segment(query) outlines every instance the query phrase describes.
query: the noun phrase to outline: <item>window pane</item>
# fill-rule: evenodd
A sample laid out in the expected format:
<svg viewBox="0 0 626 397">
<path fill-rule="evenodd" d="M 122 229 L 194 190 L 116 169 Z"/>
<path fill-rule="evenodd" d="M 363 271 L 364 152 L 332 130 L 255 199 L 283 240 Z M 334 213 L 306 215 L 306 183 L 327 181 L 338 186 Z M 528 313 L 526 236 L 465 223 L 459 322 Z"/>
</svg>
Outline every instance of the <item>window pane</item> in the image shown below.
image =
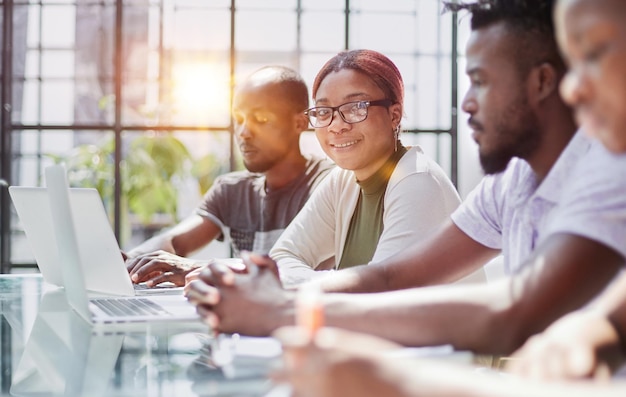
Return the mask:
<svg viewBox="0 0 626 397">
<path fill-rule="evenodd" d="M 314 10 L 335 11 L 339 11 L 343 12 L 345 8 L 345 2 L 334 0 L 301 0 L 303 10 Z"/>
<path fill-rule="evenodd" d="M 217 132 L 177 131 L 171 133 L 144 133 L 126 132 L 123 138 L 124 175 L 123 186 L 126 211 L 125 224 L 121 226 L 128 234 L 123 243 L 129 248 L 138 244 L 150 235 L 192 214 L 201 201 L 202 196 L 212 184 L 215 177 L 229 170 L 229 149 L 230 136 L 227 131 Z"/>
<path fill-rule="evenodd" d="M 24 12 L 27 14 L 28 22 L 25 26 L 27 26 L 27 42 L 28 48 L 38 48 L 41 42 L 41 12 L 42 8 L 38 5 L 33 5 L 29 6 L 18 6 L 14 8 L 15 12 Z"/>
<path fill-rule="evenodd" d="M 397 52 L 412 53 L 415 49 L 415 45 L 416 29 L 414 16 L 405 14 L 369 13 L 359 13 L 350 17 L 351 26 L 350 29 L 350 44 L 351 48 L 366 48 L 379 51 L 386 54 Z M 390 39 L 389 32 L 394 32 L 393 35 L 396 39 Z"/>
<path fill-rule="evenodd" d="M 41 28 L 41 44 L 43 47 L 66 48 L 73 47 L 75 42 L 76 16 L 76 7 L 72 6 L 53 6 L 51 5 L 42 7 Z"/>
<path fill-rule="evenodd" d="M 75 96 L 74 89 L 74 83 L 71 81 L 43 81 L 41 85 L 41 122 L 52 124 L 71 124 L 73 121 Z"/>
<path fill-rule="evenodd" d="M 294 51 L 296 48 L 296 16 L 295 12 L 275 12 L 253 11 L 241 11 L 236 14 L 236 45 L 239 51 Z"/>
<path fill-rule="evenodd" d="M 401 13 L 414 12 L 415 10 L 415 1 L 391 1 L 369 0 L 351 0 L 350 7 L 358 11 L 371 11 L 394 12 L 403 12 Z M 431 2 L 436 4 L 437 2 L 430 0 Z"/>
<path fill-rule="evenodd" d="M 226 9 L 221 10 L 211 9 L 185 9 L 176 11 L 171 17 L 171 25 L 164 31 L 164 38 L 166 47 L 172 47 L 178 50 L 204 50 L 206 49 L 227 51 L 230 45 L 230 12 Z"/>
<path fill-rule="evenodd" d="M 14 93 L 14 106 L 12 114 L 13 120 L 26 124 L 37 124 L 40 120 L 40 112 L 41 98 L 39 89 L 40 87 L 38 80 L 27 80 L 22 84 L 23 90 L 22 94 L 24 99 L 15 98 L 15 90 Z M 15 109 L 15 105 L 19 105 L 19 109 Z M 28 105 L 26 106 L 22 106 L 22 102 Z M 19 85 L 15 84 L 14 88 Z"/>
<path fill-rule="evenodd" d="M 74 51 L 43 51 L 41 55 L 41 61 L 42 71 L 41 76 L 44 78 L 63 78 L 70 79 L 75 75 L 74 64 Z"/>
<path fill-rule="evenodd" d="M 345 39 L 345 18 L 342 13 L 334 12 L 328 12 L 308 11 L 302 13 L 302 24 L 301 28 L 302 40 L 301 46 L 304 51 L 327 51 L 332 50 L 338 52 L 344 49 Z"/>
<path fill-rule="evenodd" d="M 237 0 L 236 5 L 238 10 L 253 9 L 261 9 L 278 10 L 282 9 L 295 10 L 296 6 L 296 0 L 265 0 L 261 1 L 257 0 Z"/>
</svg>

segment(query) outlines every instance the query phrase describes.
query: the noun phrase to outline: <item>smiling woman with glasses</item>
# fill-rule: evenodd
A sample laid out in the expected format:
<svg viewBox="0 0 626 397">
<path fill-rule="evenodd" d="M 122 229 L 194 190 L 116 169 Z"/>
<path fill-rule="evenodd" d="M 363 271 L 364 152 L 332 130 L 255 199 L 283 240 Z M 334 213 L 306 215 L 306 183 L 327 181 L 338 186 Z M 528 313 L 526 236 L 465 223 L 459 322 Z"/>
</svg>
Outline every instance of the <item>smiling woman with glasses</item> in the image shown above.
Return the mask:
<svg viewBox="0 0 626 397">
<path fill-rule="evenodd" d="M 378 52 L 367 50 L 341 52 L 326 63 L 316 77 L 312 90 L 315 106 L 305 111 L 324 151 L 338 166 L 328 177 L 283 234 L 269 254 L 278 264 L 282 281 L 287 285 L 293 285 L 325 273 L 318 271 L 340 269 L 382 260 L 425 238 L 460 204 L 458 194 L 446 175 L 436 163 L 423 154 L 419 147 L 405 148 L 399 140 L 400 124 L 403 113 L 404 86 L 400 72 L 390 59 Z"/>
</svg>

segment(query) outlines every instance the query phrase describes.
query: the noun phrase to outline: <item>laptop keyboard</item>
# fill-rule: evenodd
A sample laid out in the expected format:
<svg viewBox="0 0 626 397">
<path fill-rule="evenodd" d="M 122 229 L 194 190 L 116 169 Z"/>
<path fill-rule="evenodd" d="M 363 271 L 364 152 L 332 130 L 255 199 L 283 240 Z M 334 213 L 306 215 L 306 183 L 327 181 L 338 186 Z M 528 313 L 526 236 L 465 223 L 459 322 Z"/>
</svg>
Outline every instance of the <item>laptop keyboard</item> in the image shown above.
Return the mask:
<svg viewBox="0 0 626 397">
<path fill-rule="evenodd" d="M 123 317 L 129 317 L 151 315 L 168 315 L 169 313 L 162 307 L 156 303 L 148 299 L 142 298 L 134 298 L 132 299 L 91 299 L 90 301 L 110 316 Z"/>
</svg>

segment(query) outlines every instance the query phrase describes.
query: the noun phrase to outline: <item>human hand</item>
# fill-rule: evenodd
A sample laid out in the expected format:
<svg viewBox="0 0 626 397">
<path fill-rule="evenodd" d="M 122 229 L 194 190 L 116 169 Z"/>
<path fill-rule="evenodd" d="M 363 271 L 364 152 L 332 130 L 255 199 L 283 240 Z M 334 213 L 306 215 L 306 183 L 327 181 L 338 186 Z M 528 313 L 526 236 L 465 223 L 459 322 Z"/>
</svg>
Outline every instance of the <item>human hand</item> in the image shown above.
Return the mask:
<svg viewBox="0 0 626 397">
<path fill-rule="evenodd" d="M 189 272 L 185 277 L 185 286 L 186 286 L 192 282 L 194 280 L 198 279 L 200 274 L 204 268 L 205 267 L 199 267 Z"/>
<path fill-rule="evenodd" d="M 235 273 L 242 274 L 247 273 L 247 267 L 243 264 L 241 259 L 237 258 L 214 258 L 209 261 L 209 263 L 218 263 L 223 264 L 227 266 Z M 185 285 L 189 284 L 192 281 L 198 279 L 203 269 L 205 269 L 206 265 L 202 266 L 194 269 L 185 276 Z"/>
<path fill-rule="evenodd" d="M 302 327 L 283 327 L 274 332 L 273 336 L 279 339 L 283 345 L 284 369 L 272 376 L 276 382 L 290 384 L 296 397 L 327 397 L 357 395 L 362 396 L 403 396 L 407 395 L 398 381 L 403 372 L 394 363 L 400 361 L 395 358 L 391 360 L 384 355 L 400 347 L 390 342 L 376 337 L 332 328 L 321 328 L 312 342 L 307 332 Z"/>
<path fill-rule="evenodd" d="M 138 255 L 138 256 L 126 259 L 126 266 L 133 283 L 138 283 L 145 282 L 147 286 L 152 287 L 164 282 L 170 282 L 178 286 L 183 286 L 185 283 L 185 276 L 200 265 L 193 260 L 186 258 L 164 251 L 155 251 L 155 252 Z"/>
<path fill-rule="evenodd" d="M 575 312 L 567 315 L 555 322 L 542 333 L 532 337 L 515 353 L 507 367 L 510 372 L 527 377 L 542 380 L 551 380 L 573 378 L 592 378 L 602 380 L 608 379 L 612 372 L 623 360 L 620 348 L 620 339 L 614 327 L 604 316 L 591 312 Z"/>
<path fill-rule="evenodd" d="M 190 302 L 196 306 L 198 312 L 205 322 L 215 330 L 221 332 L 236 332 L 241 334 L 263 336 L 267 335 L 278 326 L 293 322 L 293 296 L 283 289 L 277 276 L 278 272 L 274 262 L 267 257 L 253 254 L 249 254 L 249 258 L 255 265 L 256 270 L 241 274 L 237 273 L 223 263 L 213 262 L 200 272 L 199 278 L 190 282 L 185 287 L 185 294 Z"/>
</svg>

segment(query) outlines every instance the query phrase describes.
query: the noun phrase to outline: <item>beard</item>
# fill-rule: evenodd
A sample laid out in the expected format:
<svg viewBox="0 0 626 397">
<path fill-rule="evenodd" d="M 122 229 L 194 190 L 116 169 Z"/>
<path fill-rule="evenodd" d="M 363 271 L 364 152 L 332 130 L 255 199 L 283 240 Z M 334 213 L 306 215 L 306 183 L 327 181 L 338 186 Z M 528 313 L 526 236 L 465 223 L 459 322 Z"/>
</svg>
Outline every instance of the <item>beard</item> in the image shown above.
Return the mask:
<svg viewBox="0 0 626 397">
<path fill-rule="evenodd" d="M 526 98 L 520 98 L 506 109 L 496 121 L 494 131 L 494 141 L 499 143 L 488 152 L 483 151 L 479 151 L 479 160 L 484 173 L 488 175 L 502 172 L 507 168 L 508 164 L 513 157 L 518 157 L 527 160 L 537 149 L 541 143 L 541 134 L 537 117 L 529 108 Z M 474 128 L 480 131 L 483 127 L 480 123 L 470 120 L 470 125 Z"/>
<path fill-rule="evenodd" d="M 274 164 L 275 163 L 267 161 L 259 162 L 260 161 L 252 162 L 248 162 L 244 160 L 244 167 L 249 171 L 255 173 L 264 173 L 271 169 Z"/>
</svg>

